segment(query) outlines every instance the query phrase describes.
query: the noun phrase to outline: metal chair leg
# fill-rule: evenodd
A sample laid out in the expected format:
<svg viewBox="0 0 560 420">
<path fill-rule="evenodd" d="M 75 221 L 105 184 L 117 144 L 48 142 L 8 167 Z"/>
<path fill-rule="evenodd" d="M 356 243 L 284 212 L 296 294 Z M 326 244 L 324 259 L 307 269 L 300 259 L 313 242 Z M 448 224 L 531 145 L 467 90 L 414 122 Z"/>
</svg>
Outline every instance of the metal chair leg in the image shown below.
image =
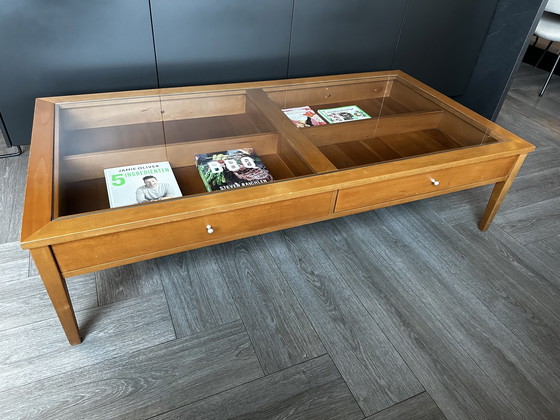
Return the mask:
<svg viewBox="0 0 560 420">
<path fill-rule="evenodd" d="M 541 91 L 538 96 L 541 97 L 542 97 L 547 87 L 558 64 L 560 60 L 560 54 L 559 54 L 556 60 L 548 77 Z"/>
<path fill-rule="evenodd" d="M 6 130 L 5 124 L 1 114 L 0 112 L 0 141 L 1 141 L 6 144 L 7 147 L 16 147 L 16 152 L 1 154 L 0 155 L 0 159 L 2 158 L 6 158 L 18 156 L 22 154 L 22 150 L 21 146 L 17 145 L 13 146 L 10 140 L 10 138 Z"/>
<path fill-rule="evenodd" d="M 17 145 L 16 145 L 17 151 L 12 153 L 8 153 L 0 155 L 0 158 L 6 158 L 18 156 L 22 154 L 22 150 L 21 146 Z"/>
<path fill-rule="evenodd" d="M 550 41 L 545 50 L 543 51 L 535 65 L 535 67 L 539 67 L 538 66 L 546 54 L 550 47 L 553 43 L 553 41 Z"/>
</svg>

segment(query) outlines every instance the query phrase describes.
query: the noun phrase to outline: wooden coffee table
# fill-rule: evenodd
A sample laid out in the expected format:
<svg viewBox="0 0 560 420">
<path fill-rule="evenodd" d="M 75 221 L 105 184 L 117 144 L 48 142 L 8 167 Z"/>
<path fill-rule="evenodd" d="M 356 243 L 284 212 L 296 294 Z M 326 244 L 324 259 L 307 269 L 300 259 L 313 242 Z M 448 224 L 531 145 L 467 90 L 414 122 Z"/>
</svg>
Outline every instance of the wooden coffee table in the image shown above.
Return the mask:
<svg viewBox="0 0 560 420">
<path fill-rule="evenodd" d="M 489 184 L 496 184 L 479 226 L 487 230 L 526 156 L 534 146 L 403 73 L 392 71 L 275 81 L 46 98 L 38 99 L 36 103 L 21 239 L 22 247 L 30 250 L 69 341 L 73 345 L 82 342 L 66 284 L 69 277 L 250 236 Z M 110 210 L 103 170 L 108 168 L 169 160 L 184 197 Z M 252 147 L 272 173 L 275 182 L 223 191 L 207 193 L 194 164 L 195 154 Z M 355 105 L 370 115 L 369 119 L 302 128 L 296 127 L 281 111 L 286 108 L 309 106 L 314 110 Z"/>
</svg>

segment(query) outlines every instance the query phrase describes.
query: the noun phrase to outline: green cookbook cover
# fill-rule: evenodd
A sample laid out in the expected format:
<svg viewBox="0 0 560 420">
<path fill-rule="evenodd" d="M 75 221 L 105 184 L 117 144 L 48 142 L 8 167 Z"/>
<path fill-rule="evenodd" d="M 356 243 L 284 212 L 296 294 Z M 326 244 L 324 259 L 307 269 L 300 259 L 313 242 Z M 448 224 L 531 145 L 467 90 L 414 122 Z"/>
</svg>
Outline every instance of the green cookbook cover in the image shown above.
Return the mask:
<svg viewBox="0 0 560 420">
<path fill-rule="evenodd" d="M 274 179 L 261 160 L 254 152 L 252 148 L 245 148 L 232 150 L 200 154 L 196 154 L 196 165 L 199 173 L 205 186 L 208 191 L 214 191 L 225 190 L 244 186 L 265 183 Z"/>
</svg>

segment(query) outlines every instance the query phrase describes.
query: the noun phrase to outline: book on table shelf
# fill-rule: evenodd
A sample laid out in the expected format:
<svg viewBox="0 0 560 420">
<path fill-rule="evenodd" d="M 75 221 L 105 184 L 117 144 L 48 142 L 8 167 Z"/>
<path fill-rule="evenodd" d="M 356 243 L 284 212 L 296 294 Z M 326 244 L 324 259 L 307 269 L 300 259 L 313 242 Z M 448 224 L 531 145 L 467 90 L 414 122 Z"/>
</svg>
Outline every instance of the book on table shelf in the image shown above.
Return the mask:
<svg viewBox="0 0 560 420">
<path fill-rule="evenodd" d="M 318 115 L 308 106 L 301 106 L 303 107 L 287 108 L 282 110 L 287 117 L 299 128 L 311 127 L 313 126 L 326 125 L 326 122 Z"/>
<path fill-rule="evenodd" d="M 274 179 L 261 160 L 254 152 L 252 148 L 239 149 L 209 153 L 199 154 L 196 155 L 196 166 L 203 182 L 208 191 L 214 191 L 225 190 L 244 186 L 265 183 Z"/>
<path fill-rule="evenodd" d="M 329 123 L 339 123 L 367 119 L 372 117 L 358 107 L 354 105 L 349 105 L 351 106 L 346 106 L 327 109 L 319 109 L 317 112 Z"/>
<path fill-rule="evenodd" d="M 104 169 L 104 172 L 110 206 L 112 208 L 158 201 L 182 196 L 182 194 L 169 162 L 156 162 Z"/>
</svg>

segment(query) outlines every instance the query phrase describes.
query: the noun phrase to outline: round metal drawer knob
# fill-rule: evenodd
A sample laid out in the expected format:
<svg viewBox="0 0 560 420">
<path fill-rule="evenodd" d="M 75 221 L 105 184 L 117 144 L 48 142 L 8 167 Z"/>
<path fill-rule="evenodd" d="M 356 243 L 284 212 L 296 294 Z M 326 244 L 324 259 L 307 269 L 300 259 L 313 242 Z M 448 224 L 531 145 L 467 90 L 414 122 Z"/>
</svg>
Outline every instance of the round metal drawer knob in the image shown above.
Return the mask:
<svg viewBox="0 0 560 420">
<path fill-rule="evenodd" d="M 435 186 L 437 186 L 441 183 L 437 180 L 432 178 L 430 179 L 432 183 Z"/>
<path fill-rule="evenodd" d="M 211 225 L 207 225 L 206 227 L 208 235 L 209 234 L 215 233 L 214 232 L 214 230 Z"/>
</svg>

